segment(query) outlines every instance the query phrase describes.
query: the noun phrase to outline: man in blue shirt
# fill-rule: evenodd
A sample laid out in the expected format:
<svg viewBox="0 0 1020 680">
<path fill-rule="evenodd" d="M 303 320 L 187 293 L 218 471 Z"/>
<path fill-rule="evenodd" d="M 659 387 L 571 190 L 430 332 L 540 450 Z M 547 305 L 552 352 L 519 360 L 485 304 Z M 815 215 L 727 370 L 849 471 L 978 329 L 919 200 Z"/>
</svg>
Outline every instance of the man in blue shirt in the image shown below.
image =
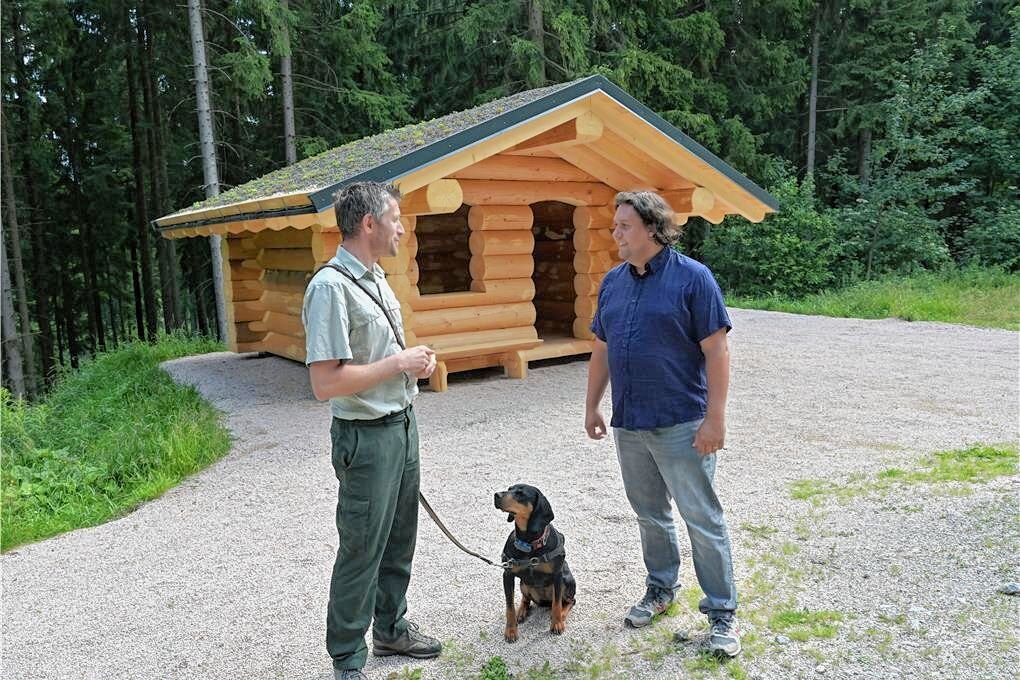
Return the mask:
<svg viewBox="0 0 1020 680">
<path fill-rule="evenodd" d="M 672 498 L 688 529 L 697 579 L 705 595 L 698 608 L 709 617 L 709 651 L 732 657 L 740 652 L 740 637 L 735 615 L 737 604 L 730 544 L 723 511 L 713 487 L 717 451 L 723 447 L 729 372 L 727 334 L 731 326 L 720 289 L 708 268 L 671 248 L 678 236 L 672 211 L 661 197 L 651 192 L 623 192 L 617 195 L 613 235 L 624 262 L 606 274 L 600 289 L 597 310 L 591 329 L 595 336 L 590 363 L 586 403 L 586 430 L 591 439 L 602 439 L 608 431 L 599 406 L 608 384 L 612 384 L 613 431 L 626 494 L 638 520 L 647 575 L 645 596 L 626 614 L 625 622 L 632 627 L 644 626 L 669 607 L 679 582 L 680 551 L 672 514 Z"/>
</svg>

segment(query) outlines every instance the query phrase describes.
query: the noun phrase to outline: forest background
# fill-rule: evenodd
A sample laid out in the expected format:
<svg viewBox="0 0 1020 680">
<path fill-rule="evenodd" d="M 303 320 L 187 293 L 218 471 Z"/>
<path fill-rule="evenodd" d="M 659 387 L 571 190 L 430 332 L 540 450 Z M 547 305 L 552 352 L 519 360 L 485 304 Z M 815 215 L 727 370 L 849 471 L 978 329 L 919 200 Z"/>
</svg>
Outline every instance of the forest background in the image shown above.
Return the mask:
<svg viewBox="0 0 1020 680">
<path fill-rule="evenodd" d="M 1020 271 L 1020 9 L 1014 0 L 498 0 L 206 0 L 201 12 L 207 48 L 220 187 L 224 191 L 287 164 L 365 136 L 470 107 L 530 88 L 601 73 L 779 198 L 783 211 L 756 225 L 732 217 L 719 226 L 691 219 L 681 248 L 712 266 L 728 296 L 803 296 L 874 279 L 974 267 Z M 10 351 L 21 356 L 25 396 L 38 397 L 69 366 L 131 340 L 153 340 L 165 333 L 216 335 L 210 248 L 203 238 L 169 242 L 152 231 L 151 220 L 206 198 L 187 5 L 146 0 L 7 0 L 2 7 L 3 240 L 5 388 L 11 386 Z"/>
</svg>

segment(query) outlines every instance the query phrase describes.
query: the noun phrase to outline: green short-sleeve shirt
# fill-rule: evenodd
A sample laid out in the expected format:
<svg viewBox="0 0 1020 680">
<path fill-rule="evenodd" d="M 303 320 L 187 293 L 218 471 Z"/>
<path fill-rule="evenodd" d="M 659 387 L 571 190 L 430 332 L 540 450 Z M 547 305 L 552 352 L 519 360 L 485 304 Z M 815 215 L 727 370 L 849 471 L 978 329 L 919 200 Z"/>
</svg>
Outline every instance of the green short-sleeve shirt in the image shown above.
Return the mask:
<svg viewBox="0 0 1020 680">
<path fill-rule="evenodd" d="M 402 350 L 381 308 L 352 281 L 332 268 L 325 268 L 313 277 L 305 291 L 302 314 L 306 338 L 306 364 L 328 360 L 342 361 L 362 365 L 373 363 Z M 349 420 L 375 419 L 407 408 L 418 391 L 416 379 L 403 373 L 356 395 L 331 399 L 331 412 L 336 417 Z M 361 284 L 386 306 L 403 340 L 404 333 L 399 303 L 386 280 L 384 271 L 377 263 L 370 270 L 342 246 L 330 263 L 346 268 Z"/>
</svg>

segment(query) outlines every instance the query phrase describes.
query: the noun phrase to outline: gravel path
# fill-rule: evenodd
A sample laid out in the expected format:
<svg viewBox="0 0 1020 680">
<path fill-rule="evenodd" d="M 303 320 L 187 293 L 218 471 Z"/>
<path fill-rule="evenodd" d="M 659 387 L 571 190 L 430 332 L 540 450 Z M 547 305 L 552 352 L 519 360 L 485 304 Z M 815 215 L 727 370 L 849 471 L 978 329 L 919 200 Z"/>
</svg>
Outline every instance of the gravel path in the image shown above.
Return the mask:
<svg viewBox="0 0 1020 680">
<path fill-rule="evenodd" d="M 824 478 L 844 486 L 869 483 L 882 468 L 917 468 L 925 454 L 975 443 L 1018 441 L 1020 333 L 937 324 L 841 319 L 734 310 L 733 369 L 728 440 L 716 480 L 729 521 L 744 615 L 745 653 L 737 663 L 751 677 L 1013 677 L 1020 666 L 1017 638 L 1020 600 L 995 592 L 1006 581 L 1020 581 L 1017 475 L 977 484 L 908 485 L 844 498 L 791 499 L 791 482 Z M 7 678 L 331 678 L 323 643 L 326 588 L 336 543 L 333 521 L 336 484 L 328 459 L 328 407 L 311 399 L 304 367 L 282 359 L 217 354 L 172 361 L 166 367 L 179 382 L 192 384 L 223 412 L 236 441 L 226 458 L 124 518 L 3 554 L 2 675 Z M 578 602 L 562 638 L 549 635 L 544 610 L 522 624 L 519 643 L 503 643 L 500 573 L 454 549 L 423 514 L 409 599 L 412 617 L 448 644 L 442 660 L 413 664 L 425 678 L 472 677 L 496 654 L 518 673 L 549 664 L 559 677 L 667 678 L 729 674 L 697 653 L 704 625 L 686 606 L 643 631 L 623 630 L 620 617 L 644 589 L 637 528 L 623 493 L 612 443 L 590 441 L 583 435 L 583 394 L 588 364 L 578 360 L 533 367 L 525 381 L 505 380 L 495 370 L 451 377 L 448 394 L 423 393 L 415 403 L 422 435 L 423 491 L 453 531 L 481 552 L 497 556 L 509 527 L 492 507 L 492 492 L 519 481 L 536 484 L 550 496 L 578 584 Z M 776 614 L 804 609 L 835 620 L 834 636 L 812 636 L 765 624 Z M 401 661 L 368 657 L 371 677 L 403 672 Z M 690 629 L 692 641 L 675 645 L 669 638 L 676 629 Z M 684 585 L 694 584 L 688 565 Z"/>
</svg>

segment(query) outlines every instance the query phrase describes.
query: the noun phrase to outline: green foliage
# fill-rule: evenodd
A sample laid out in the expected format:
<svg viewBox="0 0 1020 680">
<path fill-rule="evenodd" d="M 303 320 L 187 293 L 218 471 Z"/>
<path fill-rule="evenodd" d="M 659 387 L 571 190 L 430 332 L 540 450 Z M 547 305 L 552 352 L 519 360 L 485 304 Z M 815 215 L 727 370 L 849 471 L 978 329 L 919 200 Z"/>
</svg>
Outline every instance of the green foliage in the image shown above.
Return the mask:
<svg viewBox="0 0 1020 680">
<path fill-rule="evenodd" d="M 997 266 L 1014 273 L 1020 272 L 1020 204 L 1002 208 L 996 212 L 980 209 L 975 212 L 974 222 L 963 235 L 961 246 L 961 253 L 964 260 L 972 264 L 982 266 Z"/>
<path fill-rule="evenodd" d="M 44 402 L 31 406 L 12 400 L 5 391 L 2 403 L 4 462 L 0 475 L 2 499 L 2 549 L 76 528 L 96 524 L 129 511 L 141 502 L 156 497 L 188 475 L 221 457 L 229 447 L 229 439 L 216 412 L 203 402 L 194 389 L 177 386 L 158 366 L 159 362 L 176 357 L 222 349 L 216 342 L 169 337 L 157 344 L 134 343 L 112 353 L 102 354 L 77 372 L 66 375 Z"/>
<path fill-rule="evenodd" d="M 995 270 L 969 269 L 959 270 L 947 269 L 940 272 L 919 274 L 906 277 L 863 282 L 844 288 L 797 298 L 774 296 L 750 298 L 733 297 L 726 300 L 730 306 L 839 317 L 877 319 L 895 317 L 912 321 L 935 321 L 1020 330 L 1020 314 L 1015 301 L 1020 298 L 1020 276 Z"/>
<path fill-rule="evenodd" d="M 491 657 L 482 667 L 479 676 L 479 680 L 511 680 L 512 676 L 505 662 L 500 656 Z"/>
<path fill-rule="evenodd" d="M 720 227 L 711 229 L 703 245 L 703 259 L 711 268 L 725 290 L 740 295 L 762 295 L 769 294 L 799 296 L 823 289 L 832 282 L 832 267 L 837 252 L 834 221 L 826 214 L 818 211 L 814 195 L 814 186 L 810 179 L 800 183 L 790 177 L 772 189 L 782 207 L 781 212 L 770 217 L 760 224 L 753 224 L 741 219 L 729 219 Z"/>
</svg>

